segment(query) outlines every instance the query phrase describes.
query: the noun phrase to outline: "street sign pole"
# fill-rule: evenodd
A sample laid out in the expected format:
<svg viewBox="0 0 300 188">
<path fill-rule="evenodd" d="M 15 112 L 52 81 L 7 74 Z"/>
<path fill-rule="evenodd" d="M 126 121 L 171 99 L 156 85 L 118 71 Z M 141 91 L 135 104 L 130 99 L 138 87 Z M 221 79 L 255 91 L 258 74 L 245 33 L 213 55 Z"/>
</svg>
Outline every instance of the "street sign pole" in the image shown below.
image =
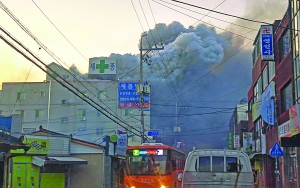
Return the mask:
<svg viewBox="0 0 300 188">
<path fill-rule="evenodd" d="M 274 146 L 270 149 L 269 153 L 270 157 L 276 158 L 275 159 L 275 180 L 276 188 L 279 188 L 279 176 L 278 161 L 278 157 L 280 157 L 284 156 L 284 154 L 281 148 L 278 143 L 279 142 L 275 142 Z"/>
<path fill-rule="evenodd" d="M 276 184 L 276 188 L 279 188 L 279 177 L 278 162 L 278 157 L 276 157 L 275 160 L 275 170 Z"/>
</svg>

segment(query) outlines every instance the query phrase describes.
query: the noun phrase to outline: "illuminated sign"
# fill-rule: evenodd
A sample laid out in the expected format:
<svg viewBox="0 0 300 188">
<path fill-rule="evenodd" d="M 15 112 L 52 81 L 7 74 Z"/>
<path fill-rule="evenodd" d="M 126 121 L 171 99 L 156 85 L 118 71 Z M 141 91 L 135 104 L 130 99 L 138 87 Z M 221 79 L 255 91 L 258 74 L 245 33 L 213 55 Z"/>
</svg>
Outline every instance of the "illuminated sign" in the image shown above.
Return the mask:
<svg viewBox="0 0 300 188">
<path fill-rule="evenodd" d="M 118 108 L 124 108 L 122 109 L 129 108 L 140 108 L 140 95 L 137 91 L 138 83 L 137 81 L 135 82 L 119 82 L 118 85 Z M 149 99 L 149 94 L 145 94 L 143 97 L 144 99 L 144 108 L 149 108 L 149 103 L 150 97 Z M 148 83 L 146 82 L 143 84 L 145 85 Z"/>
<path fill-rule="evenodd" d="M 262 60 L 269 60 L 273 61 L 274 59 L 273 39 L 273 26 L 271 25 L 262 25 L 260 31 L 261 48 L 261 52 Z"/>
<path fill-rule="evenodd" d="M 163 155 L 163 151 L 162 149 L 152 150 L 139 150 L 135 149 L 137 150 L 133 150 L 132 155 L 133 153 L 133 156 L 148 155 Z"/>
</svg>

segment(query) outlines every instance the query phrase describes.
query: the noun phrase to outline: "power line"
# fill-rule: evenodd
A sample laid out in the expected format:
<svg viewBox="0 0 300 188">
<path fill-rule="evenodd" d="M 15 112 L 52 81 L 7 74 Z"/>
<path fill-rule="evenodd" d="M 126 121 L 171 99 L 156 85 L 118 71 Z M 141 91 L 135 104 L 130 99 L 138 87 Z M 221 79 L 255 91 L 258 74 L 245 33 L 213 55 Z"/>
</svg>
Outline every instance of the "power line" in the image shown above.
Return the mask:
<svg viewBox="0 0 300 188">
<path fill-rule="evenodd" d="M 260 23 L 261 24 L 272 25 L 278 27 L 278 25 L 271 24 L 266 22 L 260 21 L 255 20 L 246 18 L 233 15 L 217 11 L 202 7 L 191 4 L 176 0 L 170 0 L 172 1 L 183 4 L 193 7 L 201 9 L 212 12 L 220 14 L 227 16 L 236 18 L 242 20 L 250 22 Z"/>
<path fill-rule="evenodd" d="M 0 2 L 1 7 L 16 23 L 30 36 L 50 55 L 55 59 L 56 59 L 60 60 L 61 59 L 52 52 L 42 43 L 25 27 L 8 9 L 2 2 Z M 80 83 L 88 90 L 85 85 L 83 85 L 72 73 L 71 75 Z M 44 65 L 55 74 L 58 74 L 50 68 L 45 64 Z M 115 115 L 112 116 L 116 117 L 118 115 L 114 112 L 107 106 Z M 119 117 L 117 119 L 121 120 L 122 122 L 126 124 L 126 122 Z M 67 82 L 71 87 L 75 88 L 73 85 Z M 30 53 L 31 55 L 35 57 L 31 52 Z M 105 104 L 100 100 L 105 106 L 107 104 Z M 64 78 L 62 78 L 58 75 L 62 80 Z M 108 112 L 111 116 L 112 114 Z M 4 32 L 7 34 L 7 32 L 3 31 Z M 94 102 L 93 100 L 89 99 L 90 100 Z M 47 74 L 49 73 L 47 72 L 46 72 Z M 69 72 L 68 69 L 67 71 Z M 51 76 L 50 73 L 49 75 Z M 77 87 L 76 89 L 78 90 Z M 82 94 L 80 91 L 79 92 Z M 93 94 L 92 91 L 91 93 Z M 107 112 L 106 109 L 105 111 Z M 29 51 L 28 49 L 27 51 Z M 19 44 L 20 46 L 20 43 Z M 94 96 L 95 98 L 95 95 Z"/>
<path fill-rule="evenodd" d="M 22 55 L 28 60 L 33 63 L 52 78 L 58 82 L 64 87 L 74 94 L 79 97 L 90 105 L 96 109 L 100 111 L 107 117 L 117 124 L 126 129 L 127 131 L 128 129 L 121 124 L 119 122 L 112 118 L 113 117 L 130 127 L 136 131 L 139 132 L 139 131 L 122 120 L 119 119 L 109 112 L 104 109 L 104 108 L 100 106 L 88 97 L 83 97 L 79 95 L 72 89 L 71 89 L 67 86 L 61 81 L 56 78 L 52 75 L 47 72 L 47 70 L 45 70 L 32 59 L 10 42 L 1 35 L 0 34 L 0 38 L 15 50 Z M 0 26 L 0 30 L 1 30 L 15 42 L 21 46 L 23 48 L 32 56 L 36 59 L 46 67 L 52 71 L 58 77 L 63 80 L 63 78 L 50 68 L 37 57 L 28 49 L 18 41 L 11 35 L 7 32 L 1 27 Z M 78 89 L 69 83 L 68 82 L 64 82 L 66 83 L 76 90 L 78 92 L 82 94 Z M 139 135 L 135 134 L 138 136 L 141 136 Z M 100 109 L 98 108 L 99 106 L 100 108 Z M 102 112 L 107 112 L 105 113 Z M 112 117 L 109 116 L 111 115 Z"/>
</svg>

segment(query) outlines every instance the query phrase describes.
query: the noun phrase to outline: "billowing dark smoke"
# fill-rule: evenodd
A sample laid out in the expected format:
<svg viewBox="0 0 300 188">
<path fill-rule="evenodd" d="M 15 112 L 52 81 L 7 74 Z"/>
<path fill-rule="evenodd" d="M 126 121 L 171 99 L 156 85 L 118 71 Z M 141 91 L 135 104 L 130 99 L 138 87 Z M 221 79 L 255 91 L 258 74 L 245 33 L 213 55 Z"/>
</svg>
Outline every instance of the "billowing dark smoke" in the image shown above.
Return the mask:
<svg viewBox="0 0 300 188">
<path fill-rule="evenodd" d="M 160 129 L 162 134 L 160 138 L 163 142 L 176 147 L 176 142 L 184 142 L 185 146 L 181 149 L 187 152 L 191 150 L 194 145 L 197 148 L 222 148 L 226 147 L 226 134 L 228 130 L 229 121 L 234 109 L 241 99 L 247 98 L 247 94 L 251 84 L 252 56 L 252 43 L 258 31 L 260 24 L 246 23 L 238 20 L 237 23 L 257 30 L 255 31 L 244 28 L 237 29 L 232 27 L 226 29 L 234 32 L 216 32 L 214 28 L 201 24 L 194 27 L 186 28 L 178 22 L 174 22 L 168 25 L 164 24 L 157 24 L 155 28 L 147 32 L 146 36 L 142 37 L 142 45 L 143 49 L 164 47 L 164 50 L 157 51 L 153 50 L 143 56 L 144 75 L 144 79 L 150 80 L 152 88 L 151 93 L 151 129 Z M 118 68 L 118 79 L 139 79 L 139 55 L 126 54 L 126 55 L 113 54 L 109 57 L 117 58 Z M 284 5 L 282 13 L 279 18 L 274 16 L 274 12 L 261 12 L 265 19 L 260 21 L 272 23 L 277 19 L 281 19 L 285 11 L 287 6 Z M 247 6 L 248 18 L 258 19 L 252 10 L 253 4 Z M 180 132 L 174 132 L 174 127 L 180 127 Z M 263 1 L 263 4 L 270 5 L 270 1 Z M 240 36 L 244 33 L 249 33 L 250 30 L 251 35 Z"/>
<path fill-rule="evenodd" d="M 213 28 L 202 25 L 191 27 L 187 30 L 183 25 L 178 22 L 174 22 L 169 25 L 159 24 L 155 27 L 158 29 L 148 31 L 147 36 L 143 37 L 143 49 L 160 47 L 164 46 L 164 50 L 157 51 L 153 50 L 149 53 L 143 55 L 144 79 L 150 81 L 152 87 L 151 104 L 151 128 L 161 130 L 162 135 L 160 139 L 167 144 L 175 146 L 175 142 L 186 142 L 185 149 L 190 150 L 193 146 L 198 147 L 214 147 L 221 148 L 225 147 L 225 138 L 228 127 L 228 122 L 234 107 L 238 104 L 241 99 L 247 97 L 247 91 L 251 82 L 251 52 L 236 53 L 235 58 L 229 59 L 237 51 L 239 46 L 234 46 L 231 42 L 233 35 L 229 33 L 224 33 L 218 34 Z M 133 55 L 129 54 L 121 55 L 112 53 L 110 57 L 117 59 L 118 73 L 118 79 L 122 80 L 139 80 L 139 55 Z M 181 131 L 177 133 L 174 131 L 174 127 L 180 127 Z M 249 57 L 244 60 L 243 57 Z M 213 137 L 219 139 L 211 139 Z"/>
</svg>

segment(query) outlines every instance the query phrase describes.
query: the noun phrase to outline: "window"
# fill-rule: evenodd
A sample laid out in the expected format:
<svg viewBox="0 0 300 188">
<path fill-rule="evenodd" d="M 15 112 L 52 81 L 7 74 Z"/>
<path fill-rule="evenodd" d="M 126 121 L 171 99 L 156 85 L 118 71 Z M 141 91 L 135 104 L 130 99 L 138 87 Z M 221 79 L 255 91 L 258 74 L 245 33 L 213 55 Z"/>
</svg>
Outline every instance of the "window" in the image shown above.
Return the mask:
<svg viewBox="0 0 300 188">
<path fill-rule="evenodd" d="M 62 75 L 62 78 L 65 80 L 69 80 L 69 75 Z"/>
<path fill-rule="evenodd" d="M 275 62 L 273 61 L 269 61 L 268 64 L 268 70 L 269 82 L 272 80 L 275 75 Z"/>
<path fill-rule="evenodd" d="M 290 32 L 288 29 L 283 36 L 284 37 L 281 37 L 279 41 L 280 49 L 280 61 L 290 52 L 291 48 L 290 36 Z"/>
<path fill-rule="evenodd" d="M 20 92 L 18 93 L 17 94 L 17 100 L 25 100 L 25 92 Z"/>
<path fill-rule="evenodd" d="M 44 110 L 35 110 L 35 117 L 38 118 L 44 117 Z"/>
<path fill-rule="evenodd" d="M 300 77 L 299 77 L 294 81 L 295 91 L 295 97 L 297 101 L 297 103 L 300 103 L 299 99 L 300 101 Z"/>
<path fill-rule="evenodd" d="M 263 122 L 261 118 L 259 118 L 255 123 L 255 138 L 259 138 L 261 135 L 262 134 Z"/>
<path fill-rule="evenodd" d="M 46 95 L 46 92 L 42 91 L 41 93 L 40 91 L 40 96 L 43 97 L 47 96 Z"/>
<path fill-rule="evenodd" d="M 131 116 L 133 114 L 133 110 L 131 109 L 125 109 L 125 116 Z"/>
<path fill-rule="evenodd" d="M 101 112 L 99 111 L 97 111 L 97 117 L 100 117 L 101 116 Z"/>
<path fill-rule="evenodd" d="M 268 66 L 266 66 L 263 70 L 262 74 L 263 74 L 262 78 L 263 76 L 262 85 L 263 89 L 265 89 L 268 85 L 269 81 L 268 76 Z"/>
<path fill-rule="evenodd" d="M 68 118 L 66 117 L 62 117 L 61 119 L 61 123 L 64 123 L 62 124 L 68 123 Z"/>
<path fill-rule="evenodd" d="M 253 95 L 254 97 L 254 102 L 256 102 L 260 97 L 262 93 L 262 80 L 260 76 L 259 78 L 255 85 L 254 86 L 254 91 L 253 89 L 254 95 Z"/>
<path fill-rule="evenodd" d="M 212 159 L 212 164 L 213 162 L 212 167 L 212 171 L 215 172 L 224 172 L 224 157 L 217 157 L 213 156 Z"/>
<path fill-rule="evenodd" d="M 105 92 L 103 90 L 102 92 L 98 92 L 98 99 L 105 99 L 106 97 Z"/>
<path fill-rule="evenodd" d="M 238 171 L 238 167 L 237 158 L 235 157 L 226 157 L 224 161 L 224 157 L 220 156 L 212 156 L 212 163 L 210 162 L 211 158 L 208 156 L 202 156 L 204 157 L 199 157 L 199 166 L 198 164 L 198 160 L 196 160 L 195 166 L 195 170 L 201 172 L 209 172 L 211 171 L 210 169 L 212 168 L 212 172 L 236 172 Z M 225 165 L 224 163 L 225 161 Z M 241 170 L 240 168 L 239 170 Z"/>
<path fill-rule="evenodd" d="M 65 99 L 61 101 L 61 104 L 64 105 L 71 105 L 71 101 L 67 100 L 66 101 Z"/>
<path fill-rule="evenodd" d="M 199 166 L 197 165 L 197 161 L 196 164 L 196 171 L 205 172 L 210 172 L 210 157 L 200 157 L 199 160 Z"/>
<path fill-rule="evenodd" d="M 78 111 L 78 116 L 79 116 L 81 120 L 85 120 L 86 118 L 86 110 L 80 109 Z"/>
<path fill-rule="evenodd" d="M 281 98 L 282 112 L 286 111 L 287 110 L 291 107 L 292 107 L 293 103 L 292 94 L 292 87 L 291 83 L 288 83 L 281 91 Z"/>
<path fill-rule="evenodd" d="M 101 128 L 97 127 L 96 130 L 96 135 L 103 135 L 103 128 Z"/>
<path fill-rule="evenodd" d="M 17 114 L 22 116 L 23 118 L 24 114 L 24 110 L 14 110 L 14 114 Z"/>
</svg>

